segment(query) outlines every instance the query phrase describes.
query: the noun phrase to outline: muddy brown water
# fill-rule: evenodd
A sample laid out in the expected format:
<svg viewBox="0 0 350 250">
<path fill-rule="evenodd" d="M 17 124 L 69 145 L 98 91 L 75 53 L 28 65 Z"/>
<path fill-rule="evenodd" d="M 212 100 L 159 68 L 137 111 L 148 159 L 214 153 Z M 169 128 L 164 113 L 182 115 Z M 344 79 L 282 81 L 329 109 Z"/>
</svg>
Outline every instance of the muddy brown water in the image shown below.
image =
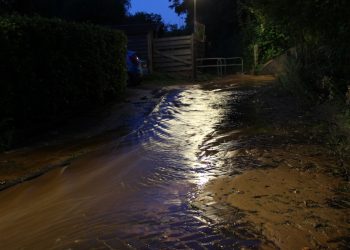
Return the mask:
<svg viewBox="0 0 350 250">
<path fill-rule="evenodd" d="M 100 150 L 78 160 L 64 168 L 56 169 L 40 177 L 0 192 L 0 249 L 228 249 L 241 248 L 258 249 L 262 241 L 242 226 L 231 224 L 230 230 L 225 230 L 227 222 L 220 220 L 220 216 L 205 214 L 199 209 L 190 205 L 201 187 L 212 179 L 228 173 L 224 165 L 219 163 L 219 155 L 211 152 L 223 152 L 238 142 L 221 140 L 219 132 L 228 113 L 236 112 L 235 107 L 246 98 L 255 93 L 251 90 L 241 91 L 232 86 L 209 89 L 205 89 L 198 86 L 188 86 L 169 91 L 158 105 L 136 130 Z M 239 129 L 240 114 L 237 112 L 237 120 L 225 126 L 234 129 Z M 215 207 L 215 201 L 206 205 Z M 211 143 L 216 140 L 221 143 Z"/>
</svg>

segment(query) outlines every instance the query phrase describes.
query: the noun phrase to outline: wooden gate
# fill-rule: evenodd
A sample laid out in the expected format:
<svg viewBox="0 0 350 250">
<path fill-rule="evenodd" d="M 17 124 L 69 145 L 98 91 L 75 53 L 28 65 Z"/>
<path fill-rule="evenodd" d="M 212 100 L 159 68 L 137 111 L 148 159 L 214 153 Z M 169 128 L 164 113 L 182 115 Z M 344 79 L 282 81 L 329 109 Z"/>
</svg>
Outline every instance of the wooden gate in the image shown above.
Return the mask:
<svg viewBox="0 0 350 250">
<path fill-rule="evenodd" d="M 180 73 L 178 72 L 189 74 L 194 78 L 195 76 L 196 61 L 195 52 L 195 43 L 193 35 L 184 36 L 164 38 L 160 38 L 154 39 L 153 58 L 154 68 L 156 71 L 172 73 Z"/>
</svg>

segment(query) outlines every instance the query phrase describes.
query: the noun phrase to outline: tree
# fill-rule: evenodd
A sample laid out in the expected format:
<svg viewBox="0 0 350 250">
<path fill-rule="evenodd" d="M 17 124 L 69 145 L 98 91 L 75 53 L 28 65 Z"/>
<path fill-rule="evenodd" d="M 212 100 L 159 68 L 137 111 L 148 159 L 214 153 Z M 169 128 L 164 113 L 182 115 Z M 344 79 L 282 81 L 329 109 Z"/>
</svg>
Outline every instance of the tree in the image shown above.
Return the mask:
<svg viewBox="0 0 350 250">
<path fill-rule="evenodd" d="M 206 27 L 206 35 L 209 45 L 207 53 L 211 56 L 227 56 L 225 57 L 240 55 L 242 54 L 240 28 L 238 20 L 237 7 L 237 1 L 233 0 L 222 0 L 218 1 L 208 0 L 197 0 L 197 21 L 204 24 Z M 193 27 L 193 18 L 194 0 L 186 0 L 182 1 L 178 0 L 169 0 L 171 9 L 172 8 L 179 14 L 187 14 L 186 22 L 188 30 Z"/>
<path fill-rule="evenodd" d="M 350 13 L 350 2 L 345 0 L 320 1 L 316 0 L 266 0 L 240 0 L 241 5 L 250 10 L 251 14 L 256 17 L 257 15 L 261 16 L 266 20 L 276 24 L 281 24 L 289 32 L 294 43 L 299 43 L 300 41 L 309 42 L 319 42 L 320 40 L 334 39 L 338 39 L 340 35 L 344 36 L 345 32 L 344 32 L 350 21 L 349 17 Z"/>
<path fill-rule="evenodd" d="M 291 78 L 297 76 L 299 80 L 293 84 L 304 85 L 296 88 L 302 90 L 300 94 L 307 93 L 309 98 L 319 101 L 335 99 L 344 98 L 349 84 L 350 73 L 349 72 L 350 50 L 349 46 L 350 40 L 350 2 L 345 0 L 271 0 L 240 0 L 240 4 L 242 8 L 243 28 L 245 31 L 255 29 L 255 35 L 249 35 L 247 40 L 246 47 L 254 43 L 263 44 L 267 42 L 266 37 L 259 36 L 259 32 L 265 34 L 273 27 L 277 28 L 277 34 L 288 34 L 288 46 L 297 48 L 297 57 L 292 70 L 288 68 L 291 73 Z M 272 42 L 276 42 L 276 37 L 272 39 Z M 265 28 L 260 31 L 260 27 Z"/>
<path fill-rule="evenodd" d="M 158 36 L 162 36 L 166 30 L 166 25 L 164 24 L 162 16 L 158 14 L 152 13 L 141 12 L 137 12 L 133 15 L 131 15 L 127 16 L 126 21 L 127 24 L 132 24 L 130 25 L 137 24 L 149 24 L 153 25 L 157 27 L 157 34 Z"/>
<path fill-rule="evenodd" d="M 163 26 L 165 26 L 161 15 L 152 13 L 141 12 L 137 12 L 133 15 L 129 15 L 127 18 L 127 23 L 130 24 L 143 24 L 145 23 L 158 25 Z"/>
<path fill-rule="evenodd" d="M 63 16 L 65 16 L 69 19 L 79 21 L 88 21 L 99 24 L 120 24 L 124 22 L 126 18 L 126 13 L 129 6 L 129 0 L 77 0 L 73 1 L 69 0 L 64 0 L 67 2 L 63 7 Z"/>
<path fill-rule="evenodd" d="M 189 29 L 185 26 L 180 26 L 180 27 L 176 24 L 167 24 L 165 28 L 165 31 L 164 36 L 168 37 L 177 36 L 185 36 L 191 34 L 191 30 Z"/>
<path fill-rule="evenodd" d="M 130 5 L 129 0 L 1 0 L 1 4 L 3 5 L 6 12 L 14 12 L 26 15 L 33 15 L 37 14 L 46 17 L 56 17 L 74 21 L 87 21 L 98 24 L 121 24 L 125 19 L 127 10 Z"/>
</svg>

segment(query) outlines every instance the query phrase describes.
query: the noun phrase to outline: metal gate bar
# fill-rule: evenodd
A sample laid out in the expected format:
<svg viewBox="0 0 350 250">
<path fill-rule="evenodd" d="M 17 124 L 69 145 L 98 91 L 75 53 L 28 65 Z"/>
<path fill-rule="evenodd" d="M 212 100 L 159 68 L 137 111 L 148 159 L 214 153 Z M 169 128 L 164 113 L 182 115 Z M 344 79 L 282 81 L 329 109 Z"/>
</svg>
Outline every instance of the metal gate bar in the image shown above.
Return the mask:
<svg viewBox="0 0 350 250">
<path fill-rule="evenodd" d="M 242 57 L 238 57 L 222 58 L 218 57 L 216 58 L 198 58 L 197 61 L 197 70 L 203 68 L 217 68 L 217 72 L 218 76 L 222 76 L 227 73 L 227 68 L 232 67 L 238 67 L 238 65 L 241 69 L 241 72 L 244 73 L 244 62 Z M 205 61 L 207 64 L 203 65 Z M 239 63 L 237 62 L 235 61 L 239 61 Z"/>
</svg>

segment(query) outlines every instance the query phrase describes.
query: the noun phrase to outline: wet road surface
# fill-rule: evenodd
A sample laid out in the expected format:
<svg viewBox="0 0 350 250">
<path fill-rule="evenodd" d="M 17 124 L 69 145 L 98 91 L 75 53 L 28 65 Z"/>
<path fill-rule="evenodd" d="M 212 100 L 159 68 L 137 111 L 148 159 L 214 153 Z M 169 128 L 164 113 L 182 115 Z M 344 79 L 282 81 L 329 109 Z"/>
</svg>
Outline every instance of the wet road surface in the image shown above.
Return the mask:
<svg viewBox="0 0 350 250">
<path fill-rule="evenodd" d="M 241 249 L 258 249 L 261 243 L 258 237 L 250 232 L 247 226 L 234 221 L 239 218 L 239 211 L 230 211 L 235 215 L 229 223 L 226 216 L 220 216 L 221 207 L 208 197 L 206 212 L 190 204 L 197 193 L 208 181 L 219 176 L 232 173 L 232 168 L 228 169 L 221 158 L 228 149 L 236 145 L 236 141 L 222 139 L 223 130 L 232 134 L 239 128 L 241 121 L 237 112 L 237 120 L 223 127 L 222 122 L 229 113 L 235 112 L 235 106 L 254 92 L 238 90 L 231 86 L 220 88 L 203 88 L 199 86 L 188 86 L 169 91 L 157 106 L 138 127 L 129 134 L 97 151 L 74 162 L 70 166 L 54 170 L 38 178 L 0 192 L 0 249 Z"/>
</svg>

